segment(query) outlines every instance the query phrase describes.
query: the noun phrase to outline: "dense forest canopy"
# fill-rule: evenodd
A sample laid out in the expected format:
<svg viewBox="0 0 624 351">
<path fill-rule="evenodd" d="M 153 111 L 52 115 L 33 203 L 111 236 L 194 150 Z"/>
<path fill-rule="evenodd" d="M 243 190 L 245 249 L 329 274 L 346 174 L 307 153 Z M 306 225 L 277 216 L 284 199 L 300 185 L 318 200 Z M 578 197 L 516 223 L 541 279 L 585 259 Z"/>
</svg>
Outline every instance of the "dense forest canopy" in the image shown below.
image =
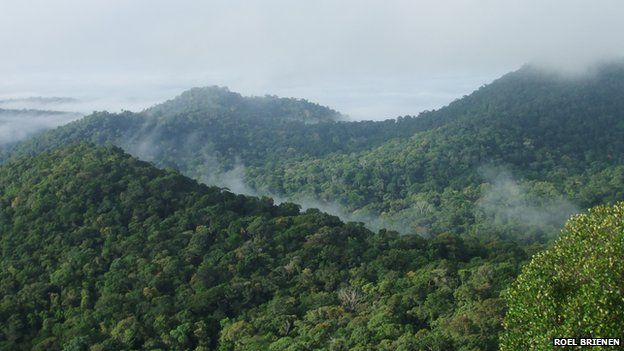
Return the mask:
<svg viewBox="0 0 624 351">
<path fill-rule="evenodd" d="M 159 170 L 124 153 L 119 148 L 76 145 L 0 166 L 0 348 L 15 350 L 119 350 L 123 349 L 218 350 L 290 350 L 294 349 L 361 350 L 464 349 L 495 350 L 505 307 L 499 294 L 511 281 L 528 254 L 512 242 L 492 242 L 486 246 L 451 235 L 440 235 L 429 240 L 385 231 L 373 233 L 356 223 L 343 224 L 338 218 L 312 209 L 301 213 L 298 206 L 288 202 L 275 207 L 270 199 L 235 195 L 219 188 L 202 185 L 171 170 Z"/>
</svg>

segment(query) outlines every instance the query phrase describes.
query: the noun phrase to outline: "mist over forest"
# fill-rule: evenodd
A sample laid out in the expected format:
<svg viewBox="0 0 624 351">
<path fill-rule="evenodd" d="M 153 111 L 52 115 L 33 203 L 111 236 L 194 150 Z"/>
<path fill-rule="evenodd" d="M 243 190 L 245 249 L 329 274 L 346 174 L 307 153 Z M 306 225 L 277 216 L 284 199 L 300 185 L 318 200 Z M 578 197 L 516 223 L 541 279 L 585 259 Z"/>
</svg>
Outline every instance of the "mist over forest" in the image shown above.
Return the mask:
<svg viewBox="0 0 624 351">
<path fill-rule="evenodd" d="M 0 146 L 5 146 L 19 141 L 43 131 L 57 127 L 78 119 L 83 115 L 77 113 L 53 111 L 33 110 L 14 110 L 0 109 Z"/>
</svg>

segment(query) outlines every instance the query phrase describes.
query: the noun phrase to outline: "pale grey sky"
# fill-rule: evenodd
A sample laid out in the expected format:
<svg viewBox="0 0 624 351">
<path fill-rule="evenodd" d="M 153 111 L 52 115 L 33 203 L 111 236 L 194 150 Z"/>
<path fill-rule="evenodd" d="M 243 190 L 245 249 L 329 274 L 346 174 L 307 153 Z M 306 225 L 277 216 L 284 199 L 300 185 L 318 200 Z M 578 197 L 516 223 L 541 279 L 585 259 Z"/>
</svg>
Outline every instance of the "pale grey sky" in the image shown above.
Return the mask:
<svg viewBox="0 0 624 351">
<path fill-rule="evenodd" d="M 563 70 L 574 70 L 593 60 L 624 56 L 624 1 L 606 0 L 439 0 L 435 1 L 367 0 L 282 0 L 246 1 L 168 0 L 0 0 L 0 97 L 35 95 L 84 97 L 95 103 L 92 108 L 135 109 L 171 97 L 192 86 L 222 85 L 245 94 L 272 94 L 304 98 L 328 105 L 356 118 L 387 118 L 439 107 L 469 92 L 494 78 L 527 62 L 541 62 Z"/>
</svg>

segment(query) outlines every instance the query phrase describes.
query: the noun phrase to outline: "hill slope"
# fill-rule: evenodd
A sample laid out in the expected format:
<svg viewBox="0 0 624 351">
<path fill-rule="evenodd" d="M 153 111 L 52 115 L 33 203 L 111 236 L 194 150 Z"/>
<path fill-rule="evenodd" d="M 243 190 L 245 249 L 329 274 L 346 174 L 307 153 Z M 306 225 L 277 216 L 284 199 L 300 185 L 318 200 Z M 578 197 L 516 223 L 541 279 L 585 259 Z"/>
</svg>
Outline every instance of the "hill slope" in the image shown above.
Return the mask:
<svg viewBox="0 0 624 351">
<path fill-rule="evenodd" d="M 430 240 L 383 231 L 374 234 L 357 224 L 343 224 L 338 218 L 311 210 L 301 214 L 295 204 L 272 205 L 270 200 L 242 196 L 199 184 L 172 171 L 161 171 L 116 149 L 77 145 L 34 157 L 24 158 L 0 167 L 0 348 L 14 350 L 122 350 L 133 349 L 210 350 L 285 350 L 293 347 L 315 349 L 410 349 L 419 348 L 496 350 L 504 305 L 498 294 L 513 279 L 526 255 L 512 243 L 494 242 L 485 247 L 446 234 Z"/>
<path fill-rule="evenodd" d="M 411 138 L 393 140 L 371 150 L 320 158 L 311 157 L 252 169 L 246 179 L 256 188 L 294 198 L 310 198 L 339 203 L 351 212 L 378 215 L 409 230 L 424 232 L 452 231 L 482 236 L 532 232 L 536 235 L 555 233 L 566 218 L 579 207 L 624 200 L 624 64 L 599 66 L 592 75 L 574 78 L 559 77 L 530 66 L 509 74 L 438 111 L 430 113 L 456 116 L 440 127 L 417 133 Z M 536 223 L 528 229 L 526 223 Z"/>
</svg>

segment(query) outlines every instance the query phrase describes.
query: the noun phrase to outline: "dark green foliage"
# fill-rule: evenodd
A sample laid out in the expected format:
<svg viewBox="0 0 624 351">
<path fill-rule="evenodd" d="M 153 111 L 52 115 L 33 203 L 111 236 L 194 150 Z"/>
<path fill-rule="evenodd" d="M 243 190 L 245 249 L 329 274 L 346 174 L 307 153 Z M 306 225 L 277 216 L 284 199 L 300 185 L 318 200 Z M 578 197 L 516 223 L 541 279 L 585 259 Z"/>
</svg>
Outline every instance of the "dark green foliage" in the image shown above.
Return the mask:
<svg viewBox="0 0 624 351">
<path fill-rule="evenodd" d="M 181 350 L 382 349 L 496 350 L 500 324 L 505 308 L 499 293 L 513 278 L 526 254 L 511 242 L 494 242 L 486 246 L 445 233 L 430 240 L 384 231 L 375 234 L 356 223 L 343 224 L 338 218 L 311 209 L 301 214 L 297 205 L 286 203 L 275 207 L 271 199 L 246 197 L 199 184 L 170 170 L 159 170 L 116 149 L 77 145 L 0 166 L 0 350 L 92 350 L 159 349 Z"/>
<path fill-rule="evenodd" d="M 624 318 L 624 310 L 623 306 L 624 294 L 622 287 L 624 283 L 624 203 L 620 202 L 613 206 L 601 206 L 591 209 L 588 213 L 575 216 L 568 222 L 562 235 L 550 249 L 536 255 L 524 269 L 505 296 L 509 304 L 509 310 L 505 318 L 505 330 L 501 338 L 501 350 L 551 350 L 552 337 L 592 337 L 596 338 L 621 337 Z"/>
</svg>

